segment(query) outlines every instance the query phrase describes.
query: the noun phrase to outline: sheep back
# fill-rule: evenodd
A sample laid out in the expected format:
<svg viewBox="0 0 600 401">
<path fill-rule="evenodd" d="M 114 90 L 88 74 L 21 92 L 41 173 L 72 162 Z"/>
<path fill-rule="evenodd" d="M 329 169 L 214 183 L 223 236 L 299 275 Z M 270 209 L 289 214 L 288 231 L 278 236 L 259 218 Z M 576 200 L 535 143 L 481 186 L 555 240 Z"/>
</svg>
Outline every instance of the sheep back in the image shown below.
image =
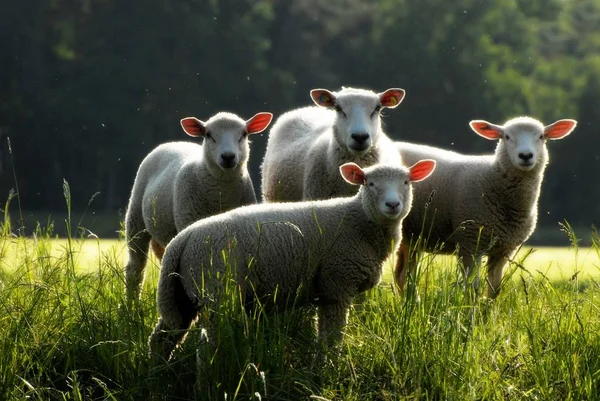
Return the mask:
<svg viewBox="0 0 600 401">
<path fill-rule="evenodd" d="M 316 142 L 327 141 L 326 131 L 333 125 L 335 113 L 327 109 L 313 106 L 298 109 L 288 112 L 279 117 L 271 129 L 265 155 L 261 166 L 262 174 L 262 194 L 264 199 L 268 201 L 296 201 L 302 199 L 303 183 L 303 172 L 301 167 L 307 158 L 307 154 Z"/>
</svg>

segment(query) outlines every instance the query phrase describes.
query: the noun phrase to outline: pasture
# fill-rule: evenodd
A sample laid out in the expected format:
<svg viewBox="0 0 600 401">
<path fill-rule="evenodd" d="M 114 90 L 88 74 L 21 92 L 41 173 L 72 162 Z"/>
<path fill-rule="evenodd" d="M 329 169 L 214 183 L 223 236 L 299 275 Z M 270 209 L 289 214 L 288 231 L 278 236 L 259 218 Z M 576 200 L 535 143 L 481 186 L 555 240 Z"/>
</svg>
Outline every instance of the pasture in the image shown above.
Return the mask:
<svg viewBox="0 0 600 401">
<path fill-rule="evenodd" d="M 219 344 L 215 355 L 209 355 L 210 366 L 201 367 L 197 362 L 202 351 L 198 324 L 169 364 L 151 368 L 147 354 L 147 339 L 157 320 L 155 302 L 158 266 L 152 257 L 141 299 L 129 305 L 125 299 L 123 270 L 126 254 L 123 240 L 59 239 L 40 232 L 33 238 L 0 236 L 0 392 L 6 400 L 138 400 L 143 399 L 260 400 L 370 400 L 439 399 L 462 400 L 501 399 L 521 400 L 596 399 L 600 393 L 600 289 L 600 245 L 597 236 L 591 248 L 524 248 L 509 267 L 502 292 L 495 302 L 481 298 L 474 301 L 463 293 L 453 258 L 425 256 L 418 270 L 418 302 L 412 285 L 400 298 L 390 283 L 391 272 L 388 266 L 382 285 L 355 300 L 341 351 L 326 350 L 326 362 L 316 362 L 315 336 L 307 323 L 311 310 L 266 313 L 259 308 L 245 314 L 234 289 L 218 309 L 215 333 Z"/>
</svg>

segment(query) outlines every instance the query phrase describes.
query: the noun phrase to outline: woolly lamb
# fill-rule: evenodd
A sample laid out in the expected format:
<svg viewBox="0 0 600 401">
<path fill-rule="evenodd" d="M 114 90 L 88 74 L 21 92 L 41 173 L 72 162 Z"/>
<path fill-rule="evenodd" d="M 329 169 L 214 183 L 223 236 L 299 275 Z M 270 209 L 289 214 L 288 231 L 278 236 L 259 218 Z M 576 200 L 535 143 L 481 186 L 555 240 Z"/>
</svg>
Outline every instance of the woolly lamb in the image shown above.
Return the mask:
<svg viewBox="0 0 600 401">
<path fill-rule="evenodd" d="M 257 297 L 263 304 L 284 307 L 288 301 L 297 306 L 303 304 L 316 304 L 318 308 L 318 323 L 319 339 L 334 343 L 341 339 L 341 328 L 346 324 L 348 311 L 354 296 L 377 285 L 382 275 L 382 264 L 399 241 L 401 221 L 408 213 L 412 200 L 410 181 L 415 182 L 425 179 L 435 167 L 435 161 L 425 160 L 417 163 L 409 169 L 399 165 L 378 165 L 363 170 L 354 163 L 343 164 L 339 169 L 346 182 L 361 186 L 356 196 L 318 201 L 251 205 L 196 222 L 176 236 L 168 246 L 162 264 L 158 288 L 158 305 L 160 320 L 149 340 L 152 357 L 170 358 L 175 346 L 182 342 L 188 329 L 201 310 L 211 311 L 210 303 L 218 304 L 223 281 L 228 279 L 226 264 L 230 263 L 245 302 L 252 303 Z"/>
<path fill-rule="evenodd" d="M 429 180 L 414 187 L 415 202 L 410 214 L 404 221 L 402 242 L 399 249 L 395 274 L 396 282 L 401 290 L 405 283 L 408 263 L 413 271 L 420 249 L 431 251 L 441 246 L 440 253 L 451 253 L 458 249 L 458 255 L 466 278 L 479 266 L 483 255 L 487 255 L 488 285 L 488 296 L 494 298 L 499 294 L 505 264 L 534 231 L 537 220 L 537 205 L 545 168 L 549 160 L 545 140 L 559 140 L 570 134 L 577 124 L 575 120 L 560 120 L 546 127 L 540 122 L 530 117 L 519 117 L 508 121 L 502 126 L 479 120 L 471 121 L 470 126 L 478 134 L 486 139 L 499 141 L 494 155 L 468 156 L 427 146 L 398 142 L 397 146 L 403 159 L 408 163 L 424 158 L 431 158 L 437 161 L 437 170 Z M 419 234 L 421 239 L 409 256 L 409 243 L 417 241 Z M 476 273 L 474 284 L 475 289 L 479 289 L 479 279 Z"/>
<path fill-rule="evenodd" d="M 382 130 L 380 113 L 383 108 L 395 108 L 401 103 L 405 95 L 404 89 L 389 89 L 379 94 L 364 89 L 344 88 L 339 92 L 331 92 L 325 89 L 313 89 L 310 96 L 319 107 L 305 107 L 285 113 L 275 123 L 270 132 L 266 151 L 262 166 L 262 195 L 265 202 L 328 199 L 334 197 L 355 195 L 357 189 L 346 185 L 338 172 L 339 165 L 348 162 L 353 162 L 365 167 L 380 163 L 400 163 L 399 157 L 392 142 Z"/>
<path fill-rule="evenodd" d="M 249 152 L 248 135 L 261 132 L 271 123 L 272 113 L 258 113 L 246 122 L 234 114 L 221 112 L 204 122 L 192 117 L 181 119 L 181 127 L 190 136 L 203 138 L 203 145 L 187 142 L 172 142 L 158 146 L 142 161 L 135 179 L 125 219 L 129 258 L 125 269 L 128 294 L 132 296 L 138 294 L 143 278 L 150 240 L 155 252 L 160 259 L 166 245 L 177 233 L 197 220 L 244 205 L 256 203 L 256 195 L 246 166 Z"/>
</svg>

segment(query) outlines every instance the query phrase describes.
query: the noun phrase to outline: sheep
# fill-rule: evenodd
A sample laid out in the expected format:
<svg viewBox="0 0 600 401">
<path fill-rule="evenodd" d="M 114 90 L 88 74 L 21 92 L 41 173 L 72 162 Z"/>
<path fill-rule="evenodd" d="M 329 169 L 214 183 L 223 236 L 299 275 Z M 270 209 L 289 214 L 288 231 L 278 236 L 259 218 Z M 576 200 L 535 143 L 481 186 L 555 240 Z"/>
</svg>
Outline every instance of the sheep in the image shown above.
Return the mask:
<svg viewBox="0 0 600 401">
<path fill-rule="evenodd" d="M 149 339 L 151 357 L 169 360 L 175 347 L 182 342 L 189 328 L 202 309 L 208 313 L 211 309 L 211 303 L 218 304 L 222 281 L 233 277 L 241 291 L 242 299 L 249 304 L 258 299 L 264 305 L 285 308 L 287 300 L 297 306 L 305 304 L 318 305 L 318 338 L 325 344 L 337 344 L 341 338 L 341 330 L 347 321 L 348 310 L 354 296 L 377 285 L 381 279 L 383 262 L 400 241 L 400 223 L 408 212 L 412 202 L 411 183 L 426 179 L 436 166 L 433 160 L 423 160 L 408 169 L 400 165 L 378 165 L 363 169 L 351 162 L 338 167 L 342 177 L 349 183 L 361 187 L 354 197 L 292 203 L 265 203 L 243 207 L 196 222 L 178 234 L 167 246 L 160 273 L 157 300 L 160 319 Z M 236 265 L 230 268 L 234 273 L 227 275 L 227 262 Z"/>
<path fill-rule="evenodd" d="M 233 113 L 221 112 L 204 122 L 194 117 L 186 117 L 181 120 L 181 125 L 185 133 L 194 138 L 203 138 L 203 145 L 187 142 L 173 142 L 162 144 L 149 153 L 139 167 L 133 186 L 125 218 L 129 260 L 125 268 L 127 290 L 131 299 L 138 294 L 144 277 L 144 271 L 150 241 L 159 260 L 163 256 L 164 248 L 175 235 L 196 220 L 244 205 L 256 203 L 256 196 L 252 182 L 247 170 L 249 152 L 248 135 L 262 132 L 272 120 L 272 113 L 259 113 L 245 121 Z"/>
<path fill-rule="evenodd" d="M 382 130 L 380 113 L 383 108 L 395 108 L 401 103 L 405 95 L 404 89 L 393 88 L 377 94 L 369 90 L 343 87 L 340 92 L 331 92 L 325 89 L 314 89 L 309 93 L 316 106 L 300 108 L 283 114 L 274 124 L 270 131 L 266 151 L 261 168 L 263 201 L 270 202 L 327 199 L 340 196 L 350 196 L 356 193 L 357 188 L 347 186 L 338 173 L 338 168 L 342 163 L 351 162 L 367 167 L 379 163 L 399 162 L 393 142 Z"/>
<path fill-rule="evenodd" d="M 412 271 L 416 265 L 418 254 L 423 250 L 448 254 L 456 252 L 466 280 L 480 264 L 482 256 L 487 255 L 487 271 L 488 297 L 493 299 L 499 294 L 504 267 L 533 232 L 537 224 L 538 203 L 544 171 L 548 162 L 547 140 L 559 140 L 570 134 L 578 123 L 574 120 L 564 119 L 544 127 L 542 123 L 530 117 L 518 117 L 508 121 L 503 125 L 497 125 L 481 120 L 470 121 L 470 126 L 478 135 L 490 140 L 499 140 L 494 155 L 465 155 L 428 146 L 397 142 L 397 148 L 407 163 L 424 158 L 436 159 L 438 167 L 430 179 L 414 186 L 415 205 L 403 223 L 403 238 L 397 254 L 395 273 L 395 280 L 400 290 L 405 286 L 408 264 Z M 477 273 L 473 282 L 474 290 L 479 291 L 479 277 Z M 418 243 L 409 253 L 409 243 Z"/>
</svg>

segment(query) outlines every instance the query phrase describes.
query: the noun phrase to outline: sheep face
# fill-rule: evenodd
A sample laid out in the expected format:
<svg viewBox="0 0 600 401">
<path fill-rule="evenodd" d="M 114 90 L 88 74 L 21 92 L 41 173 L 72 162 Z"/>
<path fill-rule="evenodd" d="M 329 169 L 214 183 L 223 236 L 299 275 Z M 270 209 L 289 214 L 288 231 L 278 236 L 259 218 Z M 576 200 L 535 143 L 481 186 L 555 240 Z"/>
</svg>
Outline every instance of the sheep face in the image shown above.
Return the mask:
<svg viewBox="0 0 600 401">
<path fill-rule="evenodd" d="M 187 134 L 193 137 L 203 137 L 203 155 L 206 160 L 218 166 L 224 171 L 229 171 L 245 164 L 248 158 L 249 148 L 247 136 L 251 134 L 262 132 L 268 126 L 272 119 L 272 113 L 258 113 L 246 122 L 234 114 L 221 112 L 212 117 L 206 122 L 201 121 L 193 117 L 188 117 L 181 120 L 182 127 Z"/>
<path fill-rule="evenodd" d="M 381 130 L 380 112 L 384 107 L 395 108 L 403 100 L 405 92 L 401 89 L 394 88 L 378 94 L 368 90 L 349 88 L 344 88 L 339 92 L 331 92 L 325 89 L 315 89 L 311 91 L 311 97 L 317 105 L 334 110 L 336 114 L 333 130 L 335 138 L 339 145 L 347 148 L 350 153 L 360 156 L 368 152 L 372 146 L 377 141 L 377 137 Z"/>
<path fill-rule="evenodd" d="M 398 220 L 404 217 L 408 213 L 408 208 L 412 202 L 412 192 L 409 183 L 407 170 L 400 173 L 392 174 L 381 172 L 370 174 L 366 179 L 366 188 L 374 202 L 380 215 L 386 219 L 393 220 Z"/>
<path fill-rule="evenodd" d="M 504 142 L 505 149 L 510 159 L 513 166 L 518 169 L 524 171 L 529 171 L 533 169 L 542 155 L 545 141 L 544 138 L 543 126 L 541 124 L 529 123 L 518 123 L 504 126 L 502 133 L 502 139 Z"/>
<path fill-rule="evenodd" d="M 422 160 L 409 168 L 401 166 L 378 165 L 363 170 L 357 165 L 353 163 L 346 163 L 340 167 L 340 172 L 345 180 L 354 185 L 363 185 L 362 191 L 367 193 L 360 195 L 369 200 L 363 205 L 374 215 L 376 220 L 394 222 L 401 220 L 408 214 L 412 203 L 412 190 L 411 183 L 423 180 L 430 176 L 435 168 L 435 160 Z"/>
<path fill-rule="evenodd" d="M 507 122 L 503 125 L 497 125 L 481 120 L 475 120 L 470 123 L 472 129 L 477 133 L 487 139 L 498 139 L 503 141 L 504 150 L 515 168 L 524 171 L 530 171 L 544 158 L 545 152 L 545 144 L 546 140 L 552 140 L 561 139 L 571 133 L 576 124 L 576 120 L 560 120 L 550 125 L 544 127 L 542 123 L 532 118 L 526 117 L 518 117 Z"/>
</svg>

